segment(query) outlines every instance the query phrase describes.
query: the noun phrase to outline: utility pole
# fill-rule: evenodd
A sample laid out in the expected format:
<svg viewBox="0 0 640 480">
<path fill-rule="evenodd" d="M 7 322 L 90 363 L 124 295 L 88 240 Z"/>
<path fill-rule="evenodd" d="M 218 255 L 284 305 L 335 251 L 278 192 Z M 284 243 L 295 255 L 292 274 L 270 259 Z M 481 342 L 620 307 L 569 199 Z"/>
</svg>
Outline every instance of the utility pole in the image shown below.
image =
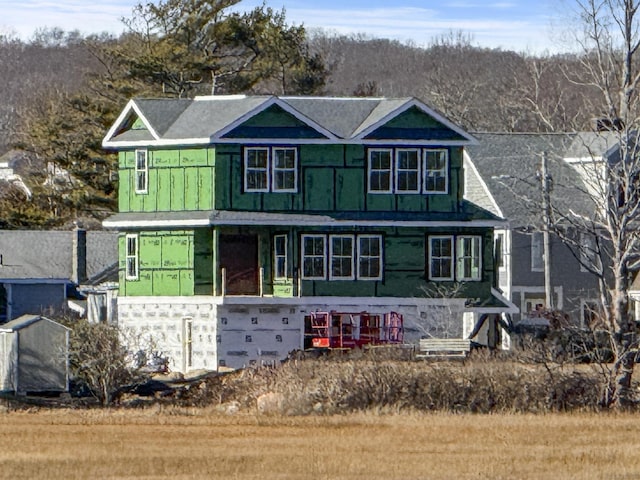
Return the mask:
<svg viewBox="0 0 640 480">
<path fill-rule="evenodd" d="M 553 291 L 551 283 L 551 254 L 550 235 L 551 213 L 550 194 L 552 186 L 552 181 L 551 176 L 548 172 L 547 159 L 547 152 L 543 152 L 541 160 L 541 173 L 540 171 L 542 190 L 543 222 L 543 252 L 544 270 L 545 298 L 546 308 L 550 310 L 554 310 Z"/>
</svg>

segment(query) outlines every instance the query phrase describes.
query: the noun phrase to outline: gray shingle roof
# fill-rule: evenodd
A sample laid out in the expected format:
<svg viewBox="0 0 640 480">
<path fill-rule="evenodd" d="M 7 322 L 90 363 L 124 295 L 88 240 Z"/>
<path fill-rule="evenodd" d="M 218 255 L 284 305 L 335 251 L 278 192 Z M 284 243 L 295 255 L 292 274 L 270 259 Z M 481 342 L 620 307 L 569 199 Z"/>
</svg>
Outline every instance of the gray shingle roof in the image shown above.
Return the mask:
<svg viewBox="0 0 640 480">
<path fill-rule="evenodd" d="M 262 96 L 209 96 L 192 99 L 132 99 L 132 108 L 136 109 L 158 135 L 158 140 L 171 141 L 203 141 L 214 138 L 271 105 L 276 104 L 291 112 L 304 122 L 318 129 L 320 133 L 330 132 L 336 137 L 342 139 L 351 139 L 373 127 L 395 112 L 402 112 L 403 108 L 417 105 L 443 123 L 443 128 L 448 128 L 456 132 L 455 138 L 471 142 L 475 140 L 470 136 L 466 137 L 464 132 L 437 112 L 411 97 L 399 98 L 288 97 Z M 141 142 L 151 140 L 140 131 L 122 130 L 121 125 L 114 125 L 103 141 L 106 147 L 111 142 Z M 122 123 L 126 120 L 121 117 L 117 122 Z"/>
<path fill-rule="evenodd" d="M 32 280 L 67 281 L 72 277 L 73 267 L 73 238 L 74 232 L 69 231 L 13 230 L 2 230 L 0 234 L 0 254 L 2 258 L 2 264 L 0 268 L 0 280 Z M 117 261 L 118 252 L 117 233 L 102 231 L 88 231 L 87 236 L 87 276 L 90 278 L 98 274 Z"/>
<path fill-rule="evenodd" d="M 584 192 L 585 187 L 577 171 L 563 160 L 569 148 L 576 140 L 576 134 L 542 134 L 483 133 L 474 135 L 480 144 L 467 147 L 466 149 L 481 178 L 485 182 L 503 214 L 510 222 L 513 227 L 521 227 L 536 226 L 540 224 L 542 215 L 540 210 L 531 207 L 540 204 L 542 192 L 537 175 L 540 169 L 542 152 L 547 152 L 548 168 L 553 180 L 553 189 L 551 195 L 551 202 L 564 212 L 570 210 L 590 217 L 593 211 L 593 204 L 589 196 Z"/>
</svg>

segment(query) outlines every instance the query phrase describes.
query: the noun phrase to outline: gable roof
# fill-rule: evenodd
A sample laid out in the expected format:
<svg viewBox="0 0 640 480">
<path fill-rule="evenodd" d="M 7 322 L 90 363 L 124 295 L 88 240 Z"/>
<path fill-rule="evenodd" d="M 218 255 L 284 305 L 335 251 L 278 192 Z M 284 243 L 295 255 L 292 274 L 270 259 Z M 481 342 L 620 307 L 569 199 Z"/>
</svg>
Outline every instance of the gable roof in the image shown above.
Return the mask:
<svg viewBox="0 0 640 480">
<path fill-rule="evenodd" d="M 0 281 L 26 281 L 68 283 L 73 275 L 73 231 L 13 230 L 1 230 L 0 235 Z M 117 260 L 118 236 L 114 232 L 98 231 L 88 231 L 86 237 L 86 269 L 87 277 L 91 278 L 102 272 Z"/>
<path fill-rule="evenodd" d="M 527 197 L 537 203 L 541 196 L 540 183 L 537 177 L 541 163 L 541 154 L 547 152 L 548 169 L 553 179 L 553 187 L 551 193 L 551 202 L 564 210 L 570 210 L 589 217 L 593 211 L 593 203 L 586 191 L 581 175 L 564 160 L 567 151 L 576 139 L 576 134 L 552 134 L 482 133 L 474 135 L 480 143 L 466 149 L 470 159 L 476 169 L 480 181 L 485 183 L 504 217 L 508 219 L 512 227 L 517 228 L 536 226 L 541 222 L 541 212 L 531 208 L 532 204 L 526 201 Z M 469 169 L 465 174 L 465 182 L 475 181 L 467 177 L 474 172 Z"/>
<path fill-rule="evenodd" d="M 323 142 L 358 143 L 365 141 L 365 137 L 413 107 L 435 121 L 441 128 L 451 132 L 450 138 L 434 138 L 436 144 L 463 145 L 474 143 L 476 139 L 442 115 L 418 100 L 410 97 L 401 98 L 293 97 L 231 95 L 227 96 L 203 96 L 192 99 L 131 99 L 103 140 L 103 147 L 108 148 L 173 145 L 205 145 L 213 143 L 238 142 L 238 137 L 225 138 L 225 135 L 248 120 L 275 105 L 317 132 L 319 138 L 291 138 L 299 143 Z M 138 118 L 145 129 L 131 129 L 133 118 Z M 418 141 L 423 144 L 432 139 L 426 130 Z M 368 143 L 376 140 L 367 138 Z"/>
</svg>

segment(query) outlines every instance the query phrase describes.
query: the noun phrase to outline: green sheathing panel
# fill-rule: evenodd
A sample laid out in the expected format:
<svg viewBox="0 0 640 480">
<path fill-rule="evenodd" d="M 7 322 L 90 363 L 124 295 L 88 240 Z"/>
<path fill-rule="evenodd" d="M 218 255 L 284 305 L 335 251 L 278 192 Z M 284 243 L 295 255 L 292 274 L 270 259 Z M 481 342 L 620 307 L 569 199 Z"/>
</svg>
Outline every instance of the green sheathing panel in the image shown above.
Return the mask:
<svg viewBox="0 0 640 480">
<path fill-rule="evenodd" d="M 262 112 L 252 117 L 245 122 L 228 133 L 223 137 L 228 138 L 259 139 L 272 138 L 276 139 L 281 138 L 293 138 L 306 139 L 327 138 L 278 106 L 273 105 Z"/>
<path fill-rule="evenodd" d="M 194 235 L 194 293 L 197 295 L 212 295 L 214 291 L 214 275 L 213 238 L 213 229 L 209 228 L 201 228 L 195 230 Z"/>
<path fill-rule="evenodd" d="M 214 203 L 214 186 L 213 181 L 215 153 L 214 148 L 190 149 L 148 150 L 148 193 L 135 193 L 135 150 L 120 152 L 119 212 L 142 212 L 196 210 L 212 210 Z"/>
<path fill-rule="evenodd" d="M 418 298 L 437 297 L 457 291 L 456 296 L 463 298 L 477 298 L 483 300 L 489 300 L 493 277 L 492 230 L 488 228 L 435 230 L 419 228 L 402 228 L 341 230 L 342 233 L 366 234 L 367 233 L 383 235 L 384 249 L 384 272 L 382 281 L 357 280 L 341 281 L 302 281 L 302 296 L 364 296 L 387 297 L 414 297 Z M 427 280 L 427 235 L 481 235 L 483 243 L 482 276 L 481 281 L 465 282 L 459 286 L 454 282 L 431 282 Z M 295 269 L 300 268 L 300 235 L 306 233 L 328 234 L 338 232 L 318 229 L 294 230 L 292 234 L 297 241 L 293 259 Z"/>
<path fill-rule="evenodd" d="M 137 232 L 139 236 L 139 278 L 135 280 L 126 280 L 124 275 L 126 254 L 125 247 L 126 233 L 121 233 L 119 239 L 120 294 L 124 296 L 188 296 L 194 294 L 195 277 L 194 272 L 194 256 L 195 244 L 193 231 L 175 231 Z"/>
<path fill-rule="evenodd" d="M 286 212 L 292 211 L 303 212 L 361 211 L 394 212 L 457 212 L 463 197 L 463 149 L 459 147 L 449 147 L 449 192 L 442 194 L 367 194 L 367 175 L 366 148 L 356 145 L 299 145 L 298 193 L 244 192 L 243 148 L 239 145 L 221 145 L 216 148 L 216 161 L 213 185 L 215 195 L 215 209 L 230 210 Z M 188 170 L 185 170 L 185 177 L 174 180 L 173 187 L 177 192 L 172 196 L 179 203 L 172 207 L 173 210 L 190 209 L 182 205 L 191 201 L 178 196 L 177 191 L 181 189 L 191 190 Z M 210 185 L 210 177 L 204 178 L 201 171 L 199 181 Z"/>
<path fill-rule="evenodd" d="M 446 141 L 465 140 L 463 136 L 451 129 L 416 107 L 411 107 L 406 111 L 394 117 L 388 122 L 374 131 L 365 138 L 370 139 L 389 140 L 394 139 L 406 139 L 410 140 L 427 138 Z"/>
</svg>

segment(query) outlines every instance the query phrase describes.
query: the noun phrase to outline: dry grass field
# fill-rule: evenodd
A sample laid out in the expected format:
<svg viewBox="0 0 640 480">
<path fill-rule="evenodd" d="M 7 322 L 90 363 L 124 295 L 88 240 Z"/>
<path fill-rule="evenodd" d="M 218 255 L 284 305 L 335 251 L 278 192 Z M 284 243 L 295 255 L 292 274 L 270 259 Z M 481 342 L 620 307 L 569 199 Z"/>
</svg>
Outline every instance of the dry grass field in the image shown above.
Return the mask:
<svg viewBox="0 0 640 480">
<path fill-rule="evenodd" d="M 640 416 L 631 414 L 464 415 L 444 414 L 387 414 L 359 413 L 354 415 L 289 417 L 246 414 L 225 415 L 213 409 L 188 409 L 152 407 L 147 409 L 81 410 L 38 409 L 0 413 L 0 478 L 21 479 L 312 479 L 609 479 L 640 479 Z"/>
</svg>

